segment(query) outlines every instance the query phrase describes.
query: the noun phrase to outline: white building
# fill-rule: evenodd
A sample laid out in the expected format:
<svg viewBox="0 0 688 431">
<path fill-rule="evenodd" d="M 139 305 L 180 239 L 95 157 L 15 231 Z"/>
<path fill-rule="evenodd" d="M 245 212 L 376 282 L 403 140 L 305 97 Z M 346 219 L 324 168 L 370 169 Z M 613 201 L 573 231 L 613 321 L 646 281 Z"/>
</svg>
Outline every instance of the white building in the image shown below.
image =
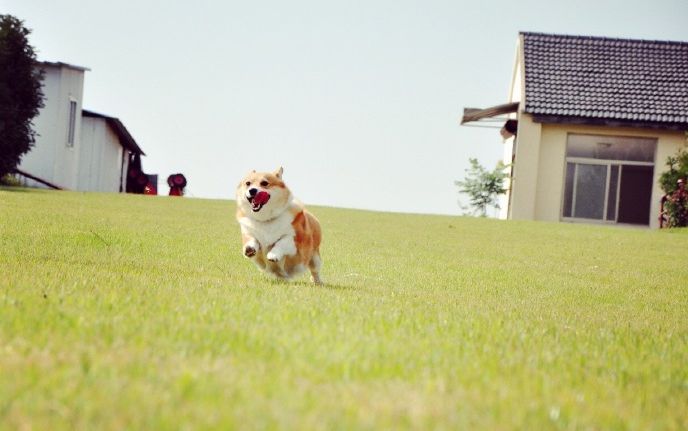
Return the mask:
<svg viewBox="0 0 688 431">
<path fill-rule="evenodd" d="M 37 134 L 35 144 L 29 152 L 24 155 L 18 169 L 26 185 L 43 187 L 49 184 L 63 189 L 82 191 L 117 192 L 126 191 L 130 160 L 145 154 L 121 122 L 116 118 L 84 110 L 82 106 L 84 81 L 84 73 L 89 69 L 64 63 L 41 62 L 36 65 L 45 72 L 43 85 L 44 105 L 33 122 Z"/>
<path fill-rule="evenodd" d="M 666 169 L 665 161 L 688 143 L 688 43 L 529 33 L 520 33 L 508 103 L 485 109 L 465 109 L 462 124 L 508 115 L 501 134 L 505 141 L 505 162 L 511 164 L 507 195 L 502 203 L 502 218 L 514 219 L 636 225 L 657 228 L 662 192 L 658 178 Z"/>
</svg>

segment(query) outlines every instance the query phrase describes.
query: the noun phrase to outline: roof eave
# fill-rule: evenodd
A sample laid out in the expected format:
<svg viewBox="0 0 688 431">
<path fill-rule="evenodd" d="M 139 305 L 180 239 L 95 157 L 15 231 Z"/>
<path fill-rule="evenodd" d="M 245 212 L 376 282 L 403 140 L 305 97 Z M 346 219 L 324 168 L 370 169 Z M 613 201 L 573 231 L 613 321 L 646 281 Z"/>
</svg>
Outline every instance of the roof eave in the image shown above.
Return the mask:
<svg viewBox="0 0 688 431">
<path fill-rule="evenodd" d="M 597 118 L 578 116 L 559 115 L 547 114 L 540 114 L 528 113 L 532 116 L 534 123 L 551 124 L 566 124 L 613 127 L 626 128 L 635 128 L 659 130 L 688 132 L 688 123 L 674 122 L 666 122 L 616 119 L 612 118 Z"/>
<path fill-rule="evenodd" d="M 67 63 L 61 62 L 40 61 L 36 61 L 35 64 L 39 66 L 48 66 L 73 69 L 80 71 L 91 71 L 91 69 L 87 67 L 75 65 Z"/>
</svg>

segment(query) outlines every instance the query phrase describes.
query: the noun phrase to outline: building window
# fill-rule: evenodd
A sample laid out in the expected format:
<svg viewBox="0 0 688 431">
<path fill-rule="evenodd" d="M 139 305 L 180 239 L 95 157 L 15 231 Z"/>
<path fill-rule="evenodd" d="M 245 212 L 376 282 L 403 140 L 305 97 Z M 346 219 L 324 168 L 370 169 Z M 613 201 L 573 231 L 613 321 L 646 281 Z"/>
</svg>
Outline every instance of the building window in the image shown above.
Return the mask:
<svg viewBox="0 0 688 431">
<path fill-rule="evenodd" d="M 566 219 L 584 219 L 612 223 L 649 224 L 656 143 L 656 139 L 647 138 L 582 135 L 570 134 L 567 139 L 564 196 L 562 207 L 562 216 Z"/>
<path fill-rule="evenodd" d="M 69 109 L 68 137 L 67 142 L 67 147 L 73 147 L 74 145 L 75 134 L 77 106 L 77 102 L 73 100 L 70 100 Z"/>
</svg>

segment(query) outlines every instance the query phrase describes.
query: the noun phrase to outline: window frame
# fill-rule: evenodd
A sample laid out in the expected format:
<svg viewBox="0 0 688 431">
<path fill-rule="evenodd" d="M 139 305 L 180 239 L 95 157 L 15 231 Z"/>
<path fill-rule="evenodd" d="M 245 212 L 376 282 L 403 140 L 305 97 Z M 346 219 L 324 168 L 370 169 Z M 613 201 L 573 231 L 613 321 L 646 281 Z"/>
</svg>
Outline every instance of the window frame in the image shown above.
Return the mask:
<svg viewBox="0 0 688 431">
<path fill-rule="evenodd" d="M 560 207 L 560 220 L 568 222 L 578 222 L 604 224 L 616 224 L 618 219 L 619 214 L 621 179 L 624 165 L 635 166 L 645 166 L 655 168 L 658 143 L 658 137 L 591 134 L 587 133 L 567 133 L 567 137 L 565 147 L 563 167 L 563 176 Z M 599 138 L 602 140 L 611 139 L 621 139 L 625 138 L 636 139 L 645 139 L 652 142 L 653 147 L 653 161 L 632 161 L 620 159 L 602 159 L 568 156 L 568 145 L 571 135 L 576 136 L 587 136 Z M 598 165 L 605 165 L 607 168 L 605 186 L 605 196 L 603 210 L 601 219 L 575 217 L 575 210 L 578 167 L 579 164 Z M 608 212 L 610 186 L 612 171 L 612 166 L 618 166 L 616 183 L 615 210 L 613 220 L 607 220 Z M 566 179 L 567 173 L 567 165 L 572 162 L 574 171 L 573 176 L 571 207 L 571 216 L 564 216 L 566 201 L 567 183 Z"/>
<path fill-rule="evenodd" d="M 72 97 L 69 98 L 68 121 L 67 135 L 66 146 L 69 148 L 73 148 L 75 144 L 76 138 L 76 120 L 78 108 L 78 103 L 76 99 Z"/>
</svg>

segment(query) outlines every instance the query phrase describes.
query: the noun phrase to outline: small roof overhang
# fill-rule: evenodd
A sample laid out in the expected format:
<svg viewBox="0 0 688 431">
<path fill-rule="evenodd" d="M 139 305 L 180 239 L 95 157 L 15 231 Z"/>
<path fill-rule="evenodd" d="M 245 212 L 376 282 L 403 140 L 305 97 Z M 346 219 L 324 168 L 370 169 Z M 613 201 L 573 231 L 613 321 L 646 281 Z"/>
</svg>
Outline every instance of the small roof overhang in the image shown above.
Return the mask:
<svg viewBox="0 0 688 431">
<path fill-rule="evenodd" d="M 81 66 L 71 64 L 62 62 L 39 61 L 38 60 L 35 64 L 40 65 L 38 66 L 43 66 L 74 69 L 74 70 L 83 71 L 90 71 L 91 69 Z"/>
<path fill-rule="evenodd" d="M 464 113 L 461 122 L 462 125 L 470 122 L 478 121 L 482 119 L 494 117 L 503 114 L 507 114 L 517 112 L 520 102 L 513 102 L 483 109 L 475 108 L 464 108 Z"/>
<path fill-rule="evenodd" d="M 145 154 L 120 120 L 116 118 L 84 109 L 81 114 L 86 117 L 99 118 L 104 119 L 109 126 L 111 127 L 118 137 L 122 146 L 130 151 L 144 156 Z"/>
</svg>

